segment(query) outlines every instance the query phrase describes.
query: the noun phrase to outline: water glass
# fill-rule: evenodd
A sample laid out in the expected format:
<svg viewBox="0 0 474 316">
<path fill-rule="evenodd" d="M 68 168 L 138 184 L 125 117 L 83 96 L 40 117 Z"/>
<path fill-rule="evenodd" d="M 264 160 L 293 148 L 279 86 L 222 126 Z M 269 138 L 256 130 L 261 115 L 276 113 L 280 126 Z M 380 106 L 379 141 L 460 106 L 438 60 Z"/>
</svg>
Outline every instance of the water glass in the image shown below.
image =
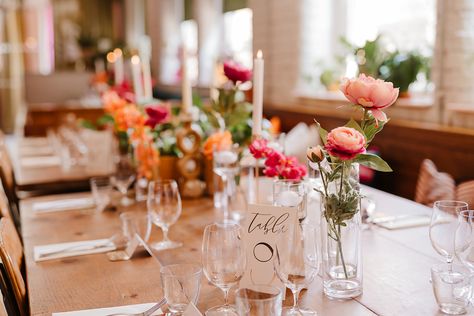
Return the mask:
<svg viewBox="0 0 474 316">
<path fill-rule="evenodd" d="M 222 197 L 220 205 L 222 210 L 223 220 L 225 221 L 229 219 L 229 210 L 230 198 L 236 186 L 235 183 L 235 178 L 238 173 L 239 169 L 238 151 L 238 147 L 234 146 L 230 148 L 220 148 L 216 149 L 213 153 L 213 172 L 220 177 L 221 182 L 222 192 L 221 197 Z M 219 192 L 214 193 L 219 195 Z"/>
<path fill-rule="evenodd" d="M 123 212 L 120 216 L 121 221 L 122 225 L 122 231 L 123 235 L 129 243 L 134 237 L 137 233 L 144 241 L 148 241 L 151 231 L 151 223 L 149 217 L 147 213 L 134 211 L 127 212 Z"/>
<path fill-rule="evenodd" d="M 443 313 L 451 315 L 460 315 L 466 313 L 466 309 L 469 303 L 470 298 L 472 294 L 472 274 L 467 268 L 460 265 L 444 264 L 437 264 L 431 268 L 431 276 L 434 294 L 439 307 Z"/>
<path fill-rule="evenodd" d="M 273 204 L 277 206 L 290 207 L 297 207 L 297 216 L 301 223 L 306 217 L 306 201 L 307 187 L 305 181 L 289 180 L 275 180 L 273 183 Z"/>
<path fill-rule="evenodd" d="M 136 171 L 131 157 L 127 154 L 121 154 L 116 165 L 116 170 L 115 174 L 111 178 L 115 186 L 119 191 L 122 195 L 121 203 L 124 207 L 133 204 L 133 200 L 129 199 L 127 196 L 128 189 L 135 179 L 136 175 Z"/>
<path fill-rule="evenodd" d="M 460 201 L 444 200 L 434 202 L 429 232 L 430 239 L 433 247 L 438 253 L 444 257 L 447 263 L 452 263 L 454 256 L 454 237 L 458 222 L 457 217 L 460 212 L 468 209 L 467 203 Z"/>
<path fill-rule="evenodd" d="M 111 200 L 110 197 L 112 193 L 113 187 L 109 177 L 95 177 L 90 179 L 90 185 L 92 193 L 93 198 L 96 206 L 97 211 L 102 212 L 109 204 Z"/>
<path fill-rule="evenodd" d="M 181 247 L 183 243 L 170 240 L 168 236 L 169 227 L 177 221 L 182 211 L 182 206 L 181 199 L 177 184 L 175 180 L 159 180 L 150 182 L 148 188 L 147 205 L 148 213 L 152 222 L 159 227 L 160 227 L 163 232 L 163 240 L 159 242 L 152 244 L 152 247 L 157 250 L 171 249 L 174 248 Z"/>
<path fill-rule="evenodd" d="M 282 308 L 282 292 L 278 287 L 267 285 L 253 285 L 246 288 L 237 289 L 235 296 L 237 312 L 239 316 L 280 316 Z"/>
<path fill-rule="evenodd" d="M 241 237 L 240 226 L 231 222 L 215 223 L 205 227 L 202 246 L 202 260 L 204 273 L 209 281 L 224 292 L 225 304 L 211 308 L 206 313 L 206 315 L 236 315 L 236 309 L 228 303 L 228 293 L 231 288 L 239 282 L 245 272 L 246 260 L 244 244 Z"/>
<path fill-rule="evenodd" d="M 162 288 L 168 305 L 168 308 L 172 315 L 182 315 L 189 303 L 197 304 L 200 290 L 202 271 L 201 265 L 193 264 L 171 264 L 173 265 L 162 266 L 160 270 Z"/>
</svg>

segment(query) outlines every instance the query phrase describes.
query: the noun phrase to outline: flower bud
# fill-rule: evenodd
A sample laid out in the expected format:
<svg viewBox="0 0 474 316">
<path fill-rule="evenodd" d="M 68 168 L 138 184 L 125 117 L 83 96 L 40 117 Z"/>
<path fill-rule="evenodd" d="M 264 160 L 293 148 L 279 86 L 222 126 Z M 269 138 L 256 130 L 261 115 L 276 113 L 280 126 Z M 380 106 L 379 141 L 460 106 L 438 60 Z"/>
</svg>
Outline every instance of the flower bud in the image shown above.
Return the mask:
<svg viewBox="0 0 474 316">
<path fill-rule="evenodd" d="M 311 162 L 316 163 L 321 162 L 325 158 L 324 154 L 320 145 L 318 145 L 314 147 L 308 147 L 307 152 L 307 157 Z"/>
</svg>

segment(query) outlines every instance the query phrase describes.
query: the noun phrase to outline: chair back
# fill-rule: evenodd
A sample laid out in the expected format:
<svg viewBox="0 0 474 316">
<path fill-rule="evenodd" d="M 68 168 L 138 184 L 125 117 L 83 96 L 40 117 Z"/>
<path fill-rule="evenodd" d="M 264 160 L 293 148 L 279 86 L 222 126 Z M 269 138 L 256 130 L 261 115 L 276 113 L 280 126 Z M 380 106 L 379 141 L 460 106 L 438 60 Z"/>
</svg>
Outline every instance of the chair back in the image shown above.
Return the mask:
<svg viewBox="0 0 474 316">
<path fill-rule="evenodd" d="M 23 248 L 19 236 L 13 223 L 10 218 L 4 217 L 0 219 L 0 258 L 5 268 L 7 276 L 11 283 L 16 301 L 21 315 L 26 315 L 27 302 L 26 295 L 26 286 L 21 272 L 23 265 Z"/>
<path fill-rule="evenodd" d="M 430 159 L 425 159 L 421 164 L 415 192 L 415 201 L 417 202 L 431 207 L 436 200 L 453 200 L 455 197 L 455 191 L 456 187 L 454 179 L 449 174 L 438 171 L 435 164 Z"/>
<path fill-rule="evenodd" d="M 2 183 L 0 183 L 0 216 L 2 217 L 6 217 L 11 218 L 10 207 L 8 199 L 4 190 L 3 187 Z"/>
<path fill-rule="evenodd" d="M 10 159 L 5 142 L 5 138 L 4 134 L 0 130 L 0 177 L 8 197 L 16 203 L 16 199 L 15 186 L 13 166 Z"/>
</svg>

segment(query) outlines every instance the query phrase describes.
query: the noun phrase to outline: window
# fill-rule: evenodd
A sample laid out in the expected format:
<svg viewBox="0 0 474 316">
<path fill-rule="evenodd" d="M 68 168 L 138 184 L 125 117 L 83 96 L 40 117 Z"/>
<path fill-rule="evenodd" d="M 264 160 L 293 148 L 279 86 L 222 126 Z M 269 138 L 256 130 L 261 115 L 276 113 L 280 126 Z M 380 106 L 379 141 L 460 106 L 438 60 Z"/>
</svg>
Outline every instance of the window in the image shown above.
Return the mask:
<svg viewBox="0 0 474 316">
<path fill-rule="evenodd" d="M 196 84 L 198 79 L 198 37 L 197 24 L 195 20 L 186 20 L 181 23 L 180 28 L 181 26 L 182 43 L 185 43 L 187 51 L 188 61 L 188 70 L 189 78 L 192 84 Z"/>
<path fill-rule="evenodd" d="M 223 19 L 224 27 L 223 38 L 224 36 L 222 57 L 226 58 L 230 58 L 250 68 L 252 67 L 253 54 L 252 49 L 252 9 L 247 8 L 226 12 Z"/>
</svg>

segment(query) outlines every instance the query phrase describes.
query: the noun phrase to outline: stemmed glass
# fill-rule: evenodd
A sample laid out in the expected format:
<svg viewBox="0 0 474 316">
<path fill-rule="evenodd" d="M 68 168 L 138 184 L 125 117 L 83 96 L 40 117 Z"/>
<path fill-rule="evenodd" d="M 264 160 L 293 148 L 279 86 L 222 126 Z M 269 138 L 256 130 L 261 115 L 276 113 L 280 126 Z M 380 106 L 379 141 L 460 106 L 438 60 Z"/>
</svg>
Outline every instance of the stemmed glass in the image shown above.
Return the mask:
<svg viewBox="0 0 474 316">
<path fill-rule="evenodd" d="M 116 170 L 115 174 L 111 178 L 112 182 L 122 195 L 121 203 L 123 206 L 127 206 L 131 205 L 134 201 L 127 197 L 127 193 L 129 186 L 134 182 L 136 175 L 136 171 L 132 159 L 129 155 L 124 154 L 119 156 L 120 157 L 116 165 Z"/>
<path fill-rule="evenodd" d="M 206 312 L 206 316 L 217 315 L 238 315 L 235 307 L 228 304 L 228 293 L 231 287 L 238 283 L 244 274 L 246 263 L 246 259 L 244 245 L 240 235 L 240 226 L 234 223 L 228 222 L 223 223 L 214 223 L 205 227 L 202 246 L 202 253 L 203 269 L 206 276 L 209 281 L 224 292 L 225 304 L 220 306 L 213 307 Z"/>
<path fill-rule="evenodd" d="M 292 291 L 294 300 L 293 306 L 284 308 L 282 315 L 306 315 L 315 313 L 309 310 L 302 311 L 298 306 L 298 299 L 300 291 L 308 286 L 313 280 L 319 271 L 320 259 L 318 252 L 317 240 L 316 236 L 317 232 L 315 226 L 308 224 L 299 224 L 297 223 L 289 227 L 288 234 L 282 234 L 276 244 L 276 256 L 274 260 L 274 266 L 276 273 L 281 281 Z"/>
<path fill-rule="evenodd" d="M 458 259 L 467 267 L 474 273 L 474 210 L 466 210 L 460 212 L 458 216 L 458 225 L 455 234 L 454 242 L 455 248 L 455 254 Z"/>
<path fill-rule="evenodd" d="M 222 206 L 224 221 L 228 220 L 229 216 L 229 199 L 235 186 L 235 182 L 231 181 L 235 177 L 238 172 L 238 148 L 234 146 L 230 148 L 223 148 L 215 149 L 213 153 L 213 172 L 220 176 L 222 180 L 223 193 Z"/>
<path fill-rule="evenodd" d="M 179 242 L 171 241 L 168 236 L 169 227 L 177 221 L 182 211 L 182 205 L 177 183 L 173 180 L 159 180 L 149 182 L 147 201 L 147 207 L 150 218 L 153 223 L 162 229 L 163 233 L 163 240 L 152 244 L 152 247 L 157 250 L 161 250 L 181 247 L 183 243 Z"/>
<path fill-rule="evenodd" d="M 297 215 L 300 222 L 302 222 L 306 217 L 306 194 L 307 188 L 305 182 L 297 180 L 282 180 L 281 179 L 273 181 L 273 204 L 277 206 L 290 207 L 297 207 Z"/>
<path fill-rule="evenodd" d="M 430 239 L 433 247 L 439 254 L 443 256 L 448 264 L 452 263 L 455 254 L 454 249 L 454 238 L 457 225 L 457 217 L 460 212 L 468 209 L 468 204 L 462 201 L 446 200 L 442 200 L 440 201 L 436 201 L 433 206 L 433 210 L 429 232 Z"/>
</svg>

